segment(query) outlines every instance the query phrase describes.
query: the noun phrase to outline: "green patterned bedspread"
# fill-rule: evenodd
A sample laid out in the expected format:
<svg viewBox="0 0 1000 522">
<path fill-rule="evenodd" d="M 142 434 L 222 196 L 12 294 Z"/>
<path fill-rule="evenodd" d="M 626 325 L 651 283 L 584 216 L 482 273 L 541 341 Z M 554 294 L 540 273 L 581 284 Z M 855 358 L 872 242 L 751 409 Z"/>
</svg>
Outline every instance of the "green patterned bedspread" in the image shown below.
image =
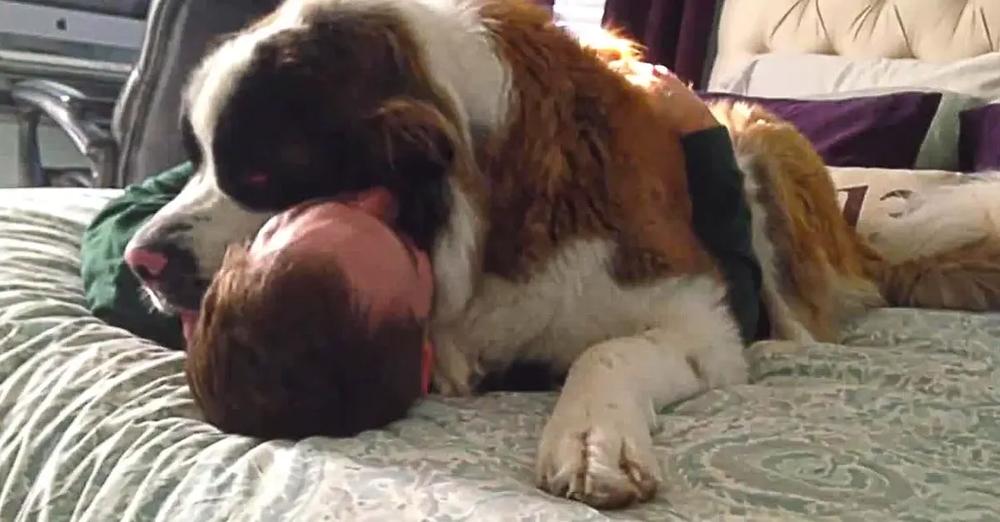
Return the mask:
<svg viewBox="0 0 1000 522">
<path fill-rule="evenodd" d="M 297 442 L 262 442 L 220 433 L 199 420 L 181 373 L 183 357 L 106 326 L 89 316 L 83 305 L 77 250 L 84 223 L 115 191 L 50 190 L 0 190 L 0 520 L 6 522 L 46 520 L 128 521 L 305 520 L 745 520 L 1000 520 L 1000 317 L 906 310 L 879 310 L 847 329 L 842 345 L 818 345 L 796 354 L 773 355 L 754 364 L 755 384 L 709 393 L 664 412 L 662 430 L 654 437 L 667 481 L 654 502 L 625 511 L 604 513 L 546 495 L 532 487 L 533 459 L 538 433 L 555 400 L 552 394 L 495 394 L 468 400 L 426 400 L 410 417 L 386 429 L 347 440 L 315 438 Z"/>
</svg>

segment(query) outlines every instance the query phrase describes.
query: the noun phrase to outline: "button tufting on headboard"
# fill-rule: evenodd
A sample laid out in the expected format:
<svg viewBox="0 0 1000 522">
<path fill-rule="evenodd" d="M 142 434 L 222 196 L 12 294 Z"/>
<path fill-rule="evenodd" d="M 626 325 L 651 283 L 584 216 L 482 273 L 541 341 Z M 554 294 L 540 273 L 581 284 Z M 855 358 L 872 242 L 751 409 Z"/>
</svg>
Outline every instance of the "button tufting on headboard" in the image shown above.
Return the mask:
<svg viewBox="0 0 1000 522">
<path fill-rule="evenodd" d="M 743 66 L 757 54 L 788 52 L 840 55 L 853 58 L 911 58 L 932 62 L 944 62 L 1000 51 L 1000 0 L 725 0 L 719 22 L 717 50 L 712 76 L 727 74 Z"/>
</svg>

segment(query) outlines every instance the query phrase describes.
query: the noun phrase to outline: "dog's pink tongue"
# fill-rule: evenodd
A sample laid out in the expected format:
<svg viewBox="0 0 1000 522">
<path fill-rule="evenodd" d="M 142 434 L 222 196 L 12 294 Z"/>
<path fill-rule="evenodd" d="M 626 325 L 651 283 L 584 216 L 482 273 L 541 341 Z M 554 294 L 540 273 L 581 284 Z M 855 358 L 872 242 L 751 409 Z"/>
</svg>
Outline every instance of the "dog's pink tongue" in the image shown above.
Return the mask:
<svg viewBox="0 0 1000 522">
<path fill-rule="evenodd" d="M 180 318 L 182 322 L 183 332 L 186 344 L 190 344 L 199 315 L 199 313 L 194 311 L 182 311 L 180 314 Z"/>
</svg>

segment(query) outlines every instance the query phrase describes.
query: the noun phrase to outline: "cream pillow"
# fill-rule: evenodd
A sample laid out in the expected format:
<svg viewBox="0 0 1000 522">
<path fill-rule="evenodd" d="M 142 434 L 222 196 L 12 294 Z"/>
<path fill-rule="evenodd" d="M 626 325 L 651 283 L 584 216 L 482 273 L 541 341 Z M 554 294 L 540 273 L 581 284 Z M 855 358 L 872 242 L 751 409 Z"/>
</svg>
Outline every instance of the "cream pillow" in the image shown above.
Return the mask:
<svg viewBox="0 0 1000 522">
<path fill-rule="evenodd" d="M 830 174 L 837 192 L 840 207 L 849 223 L 857 228 L 858 232 L 865 236 L 877 231 L 905 210 L 908 198 L 938 187 L 959 185 L 974 178 L 967 175 L 951 171 L 862 168 L 835 168 L 830 168 Z"/>
</svg>

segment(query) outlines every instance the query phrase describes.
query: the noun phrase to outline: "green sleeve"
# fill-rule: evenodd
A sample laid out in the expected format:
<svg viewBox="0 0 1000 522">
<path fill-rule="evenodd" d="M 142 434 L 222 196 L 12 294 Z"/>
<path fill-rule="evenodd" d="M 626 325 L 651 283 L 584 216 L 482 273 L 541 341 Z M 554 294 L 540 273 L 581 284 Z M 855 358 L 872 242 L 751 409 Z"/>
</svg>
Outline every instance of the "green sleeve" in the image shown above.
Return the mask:
<svg viewBox="0 0 1000 522">
<path fill-rule="evenodd" d="M 122 195 L 112 201 L 97 215 L 84 232 L 81 245 L 81 269 L 87 305 L 94 315 L 111 325 L 119 327 L 170 348 L 184 349 L 180 320 L 154 312 L 141 294 L 140 283 L 124 262 L 123 255 L 127 244 L 143 224 L 180 192 L 193 173 L 192 165 L 185 163 L 136 185 L 128 187 Z"/>
<path fill-rule="evenodd" d="M 688 170 L 689 191 L 693 207 L 693 223 L 695 231 L 707 249 L 715 258 L 729 285 L 729 301 L 740 328 L 744 341 L 749 343 L 756 338 L 760 318 L 761 268 L 752 247 L 752 228 L 750 211 L 744 195 L 743 174 L 737 164 L 727 130 L 720 126 L 689 134 L 682 139 Z"/>
</svg>

